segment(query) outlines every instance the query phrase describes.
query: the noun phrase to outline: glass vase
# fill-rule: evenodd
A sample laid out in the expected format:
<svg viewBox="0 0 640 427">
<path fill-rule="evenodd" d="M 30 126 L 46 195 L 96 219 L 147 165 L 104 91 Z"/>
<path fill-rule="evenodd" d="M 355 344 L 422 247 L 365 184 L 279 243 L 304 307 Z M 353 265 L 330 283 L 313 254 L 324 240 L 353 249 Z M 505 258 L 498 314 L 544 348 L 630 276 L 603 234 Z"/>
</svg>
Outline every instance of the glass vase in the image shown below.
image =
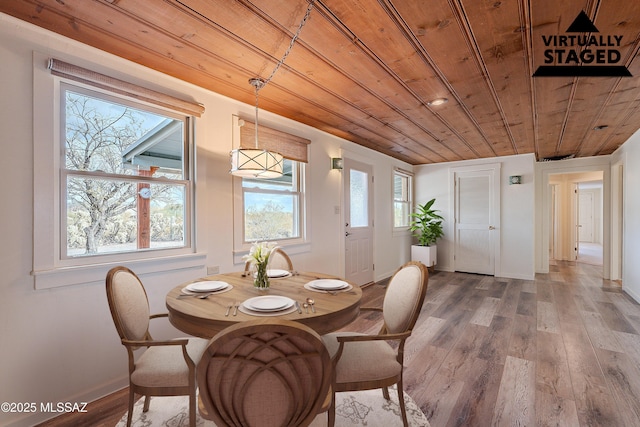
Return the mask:
<svg viewBox="0 0 640 427">
<path fill-rule="evenodd" d="M 254 264 L 255 271 L 254 280 L 254 287 L 259 290 L 268 290 L 270 285 L 268 276 L 267 271 L 267 262 L 263 263 L 258 263 Z"/>
</svg>

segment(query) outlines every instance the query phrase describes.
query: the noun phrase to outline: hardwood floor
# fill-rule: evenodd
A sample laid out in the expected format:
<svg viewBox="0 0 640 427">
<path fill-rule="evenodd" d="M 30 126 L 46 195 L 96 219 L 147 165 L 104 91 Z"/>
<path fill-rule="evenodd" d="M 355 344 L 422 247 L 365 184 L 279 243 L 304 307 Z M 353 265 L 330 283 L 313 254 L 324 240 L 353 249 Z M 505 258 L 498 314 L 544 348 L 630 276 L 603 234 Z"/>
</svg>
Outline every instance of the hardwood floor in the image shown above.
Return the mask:
<svg viewBox="0 0 640 427">
<path fill-rule="evenodd" d="M 601 266 L 564 262 L 551 266 L 550 274 L 538 275 L 533 282 L 459 273 L 437 272 L 431 275 L 426 300 L 412 336 L 407 343 L 405 365 L 405 389 L 423 410 L 433 427 L 456 426 L 640 426 L 640 306 L 622 291 L 619 284 L 601 279 Z M 93 405 L 93 419 L 56 419 L 43 425 L 48 427 L 89 425 L 113 426 L 126 411 L 126 393 L 121 392 Z M 360 318 L 347 329 L 365 332 L 378 332 L 380 314 L 369 314 Z M 385 284 L 377 284 L 364 290 L 363 306 L 381 305 Z"/>
</svg>

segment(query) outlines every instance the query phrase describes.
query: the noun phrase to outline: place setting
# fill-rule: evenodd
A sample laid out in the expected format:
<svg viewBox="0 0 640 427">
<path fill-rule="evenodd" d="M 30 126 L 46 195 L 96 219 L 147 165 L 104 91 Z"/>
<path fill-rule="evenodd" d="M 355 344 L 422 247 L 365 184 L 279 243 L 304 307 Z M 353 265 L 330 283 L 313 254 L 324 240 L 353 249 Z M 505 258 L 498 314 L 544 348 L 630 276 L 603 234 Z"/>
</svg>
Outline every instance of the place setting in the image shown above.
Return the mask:
<svg viewBox="0 0 640 427">
<path fill-rule="evenodd" d="M 267 269 L 266 272 L 268 278 L 273 279 L 281 279 L 290 277 L 294 274 L 293 273 L 289 271 L 281 269 Z M 249 273 L 251 272 L 245 271 L 242 275 L 242 277 L 247 277 L 250 273 L 254 279 L 257 275 L 257 272 Z"/>
<path fill-rule="evenodd" d="M 278 269 L 267 269 L 267 276 L 270 278 L 275 279 L 291 277 L 292 273 L 286 270 Z"/>
<path fill-rule="evenodd" d="M 271 295 L 267 295 L 263 296 L 259 296 L 247 299 L 237 307 L 239 312 L 254 316 L 277 316 L 292 313 L 296 311 L 300 311 L 298 303 L 294 300 L 285 296 Z"/>
<path fill-rule="evenodd" d="M 304 285 L 305 289 L 316 292 L 320 292 L 334 294 L 334 295 L 339 292 L 343 292 L 350 291 L 353 287 L 347 282 L 341 280 L 335 279 L 317 279 L 309 282 Z"/>
<path fill-rule="evenodd" d="M 228 282 L 220 281 L 204 280 L 206 281 L 199 281 L 191 283 L 182 288 L 178 298 L 189 297 L 195 297 L 204 299 L 211 295 L 227 292 L 234 288 Z"/>
<path fill-rule="evenodd" d="M 225 328 L 229 326 L 229 322 L 238 322 L 261 317 L 284 317 L 296 321 L 302 320 L 319 333 L 327 333 L 338 329 L 357 315 L 361 294 L 360 288 L 336 277 L 310 272 L 297 273 L 296 270 L 284 268 L 280 271 L 271 272 L 276 276 L 292 275 L 285 279 L 270 278 L 271 286 L 265 289 L 256 285 L 256 279 L 248 278 L 245 274 L 252 275 L 252 271 L 232 272 L 199 278 L 179 285 L 167 294 L 166 304 L 171 319 L 180 325 L 179 329 L 192 335 L 211 337 Z M 208 303 L 200 303 L 193 298 L 209 299 Z M 266 268 L 263 273 L 266 279 Z M 325 298 L 322 293 L 328 294 Z"/>
</svg>

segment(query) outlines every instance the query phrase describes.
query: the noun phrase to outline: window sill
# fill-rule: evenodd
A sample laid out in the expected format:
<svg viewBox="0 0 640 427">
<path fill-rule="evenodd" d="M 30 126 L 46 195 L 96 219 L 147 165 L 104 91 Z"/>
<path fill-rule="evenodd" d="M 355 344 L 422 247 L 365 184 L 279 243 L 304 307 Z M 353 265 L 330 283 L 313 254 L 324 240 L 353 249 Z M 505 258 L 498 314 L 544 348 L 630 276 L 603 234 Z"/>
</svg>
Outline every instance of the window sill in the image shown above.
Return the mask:
<svg viewBox="0 0 640 427">
<path fill-rule="evenodd" d="M 174 270 L 195 269 L 204 269 L 206 265 L 206 253 L 201 253 L 124 261 L 116 261 L 112 262 L 79 266 L 56 268 L 45 270 L 31 271 L 34 278 L 35 289 L 46 289 L 58 287 L 85 284 L 103 284 L 108 271 L 113 267 L 125 264 L 138 274 L 155 273 L 160 273 Z"/>
</svg>

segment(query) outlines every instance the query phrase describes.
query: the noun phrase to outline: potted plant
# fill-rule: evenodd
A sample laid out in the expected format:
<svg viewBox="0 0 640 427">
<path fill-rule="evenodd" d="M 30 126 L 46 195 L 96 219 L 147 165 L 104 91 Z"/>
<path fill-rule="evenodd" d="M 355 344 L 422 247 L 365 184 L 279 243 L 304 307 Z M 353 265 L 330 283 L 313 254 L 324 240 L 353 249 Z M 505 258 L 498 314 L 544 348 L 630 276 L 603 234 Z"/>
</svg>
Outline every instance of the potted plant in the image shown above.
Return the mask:
<svg viewBox="0 0 640 427">
<path fill-rule="evenodd" d="M 431 208 L 435 202 L 435 198 L 422 205 L 418 205 L 415 212 L 411 214 L 410 230 L 414 233 L 413 236 L 418 238 L 418 245 L 412 245 L 411 252 L 411 256 L 412 260 L 421 262 L 428 267 L 433 267 L 437 261 L 437 248 L 435 244 L 438 238 L 444 236 L 442 225 L 443 218 L 439 213 L 440 211 Z"/>
</svg>

